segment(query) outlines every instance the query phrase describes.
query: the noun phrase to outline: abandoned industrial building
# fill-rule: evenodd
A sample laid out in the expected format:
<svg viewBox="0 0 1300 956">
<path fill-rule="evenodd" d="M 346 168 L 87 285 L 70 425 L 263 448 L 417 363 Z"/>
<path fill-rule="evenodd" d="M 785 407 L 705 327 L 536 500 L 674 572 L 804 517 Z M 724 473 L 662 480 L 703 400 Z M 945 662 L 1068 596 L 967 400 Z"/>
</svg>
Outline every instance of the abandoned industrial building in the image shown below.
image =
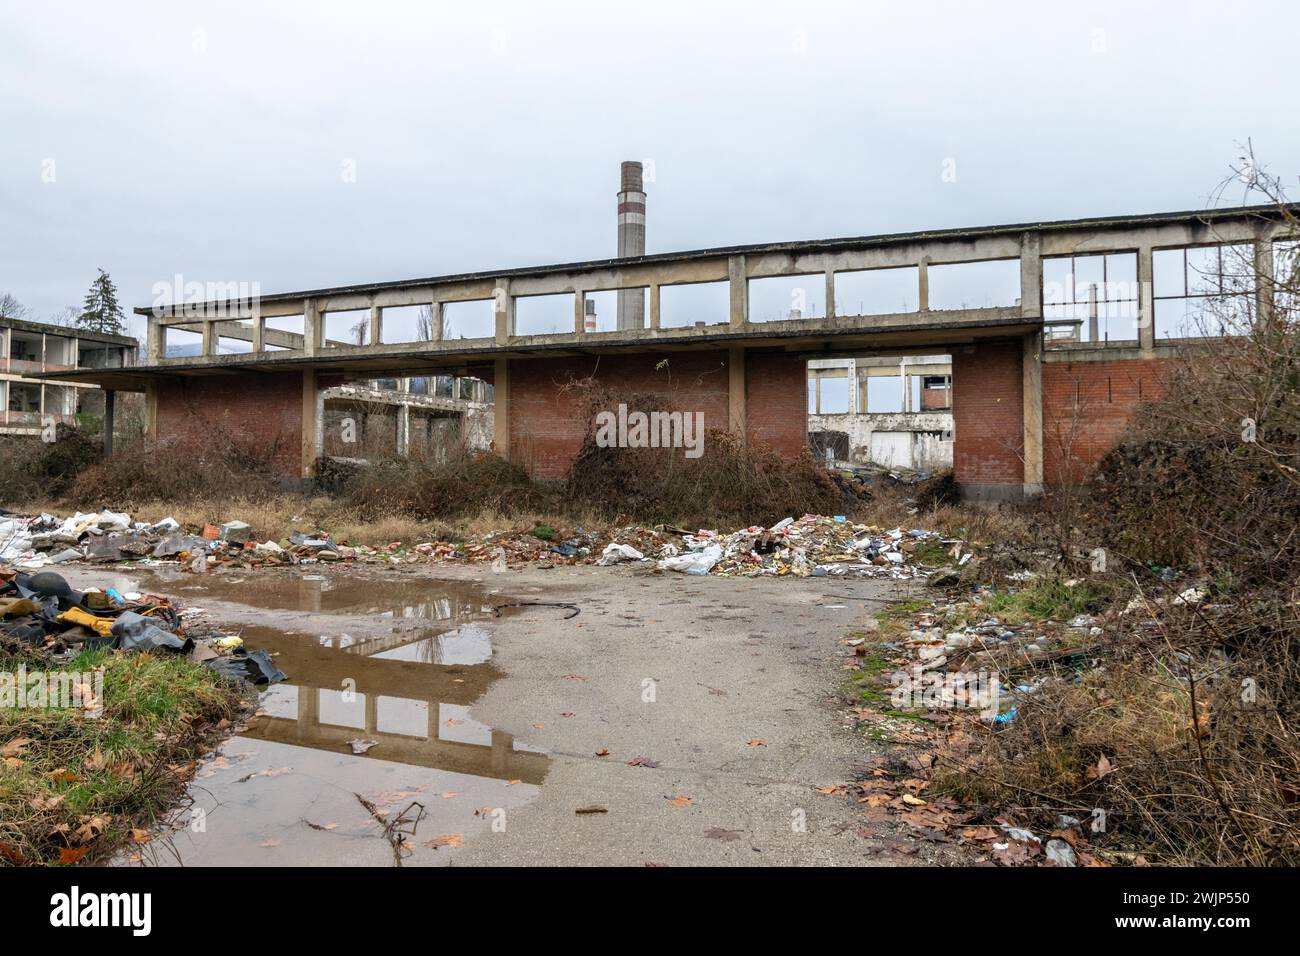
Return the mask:
<svg viewBox="0 0 1300 956">
<path fill-rule="evenodd" d="M 348 454 L 335 434 L 340 401 L 370 403 L 399 450 L 438 438 L 447 420 L 462 419 L 476 439 L 541 478 L 563 477 L 580 447 L 588 424 L 566 383 L 589 378 L 640 393 L 667 393 L 685 411 L 702 411 L 707 428 L 724 428 L 794 456 L 809 446 L 839 463 L 875 461 L 890 467 L 951 467 L 965 493 L 980 500 L 1014 498 L 1090 466 L 1112 445 L 1141 402 L 1159 393 L 1162 361 L 1187 342 L 1215 334 L 1197 319 L 1201 305 L 1232 290 L 1261 321 L 1273 313 L 1267 282 L 1227 291 L 1216 267 L 1229 255 L 1243 255 L 1265 277 L 1294 245 L 1277 207 L 1240 207 L 645 254 L 646 198 L 639 163 L 624 163 L 618 185 L 618 258 L 263 295 L 252 301 L 187 303 L 136 308 L 149 324 L 146 362 L 123 368 L 46 369 L 42 380 L 146 393 L 148 429 L 155 436 L 180 436 L 200 423 L 226 422 L 251 433 L 278 432 L 277 468 L 287 477 L 309 478 L 321 454 Z M 1070 422 L 1069 455 L 1058 454 L 1054 440 Z M 372 387 L 381 379 L 405 380 L 404 392 Z M 191 342 L 192 356 L 168 352 L 177 341 Z"/>
<path fill-rule="evenodd" d="M 134 364 L 138 345 L 135 339 L 124 336 L 98 333 L 0 316 L 0 423 L 0 435 L 37 435 L 47 422 L 74 424 L 105 415 L 105 394 L 91 382 L 79 381 L 62 385 L 46 383 L 39 376 L 42 372 L 130 367 Z"/>
</svg>

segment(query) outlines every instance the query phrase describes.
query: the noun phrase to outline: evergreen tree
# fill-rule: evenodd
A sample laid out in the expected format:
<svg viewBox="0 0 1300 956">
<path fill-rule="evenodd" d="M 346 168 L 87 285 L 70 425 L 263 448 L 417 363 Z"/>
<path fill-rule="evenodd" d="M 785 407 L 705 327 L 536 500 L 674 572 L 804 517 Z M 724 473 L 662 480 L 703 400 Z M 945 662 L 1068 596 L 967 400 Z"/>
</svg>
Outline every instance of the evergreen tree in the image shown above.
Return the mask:
<svg viewBox="0 0 1300 956">
<path fill-rule="evenodd" d="M 125 317 L 117 299 L 117 290 L 109 275 L 101 268 L 86 297 L 82 311 L 75 322 L 78 328 L 101 333 L 122 335 L 125 331 Z"/>
</svg>

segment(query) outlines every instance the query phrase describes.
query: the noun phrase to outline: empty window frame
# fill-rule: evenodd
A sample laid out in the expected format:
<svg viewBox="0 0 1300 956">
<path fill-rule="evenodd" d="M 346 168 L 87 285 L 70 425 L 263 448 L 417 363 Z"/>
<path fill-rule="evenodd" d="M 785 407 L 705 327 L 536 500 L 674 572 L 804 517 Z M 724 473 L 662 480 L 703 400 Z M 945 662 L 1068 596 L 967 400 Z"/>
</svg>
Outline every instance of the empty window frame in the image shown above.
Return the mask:
<svg viewBox="0 0 1300 956">
<path fill-rule="evenodd" d="M 196 357 L 202 355 L 202 346 L 203 338 L 201 332 L 191 328 L 172 325 L 167 327 L 166 334 L 166 357 Z"/>
<path fill-rule="evenodd" d="M 322 316 L 322 335 L 325 347 L 365 345 L 370 344 L 370 309 L 325 312 Z"/>
<path fill-rule="evenodd" d="M 1080 256 L 1051 257 L 1043 259 L 1042 280 L 1042 300 L 1047 342 L 1057 344 L 1087 342 L 1136 341 L 1138 337 L 1139 292 L 1137 278 L 1137 253 L 1130 252 Z"/>
<path fill-rule="evenodd" d="M 495 336 L 495 303 L 493 298 L 442 303 L 443 335 L 444 339 L 480 338 L 490 338 Z"/>
<path fill-rule="evenodd" d="M 951 375 L 924 375 L 920 377 L 920 389 L 918 410 L 923 412 L 947 410 L 951 408 Z"/>
<path fill-rule="evenodd" d="M 592 291 L 585 292 L 583 319 L 583 330 L 590 332 L 611 332 L 619 329 L 620 306 L 626 305 L 631 328 L 650 328 L 648 287 L 627 287 L 629 288 Z"/>
<path fill-rule="evenodd" d="M 516 297 L 514 303 L 515 324 L 514 334 L 522 336 L 570 333 L 574 330 L 574 293 L 559 293 Z"/>
<path fill-rule="evenodd" d="M 434 331 L 432 325 L 432 307 L 429 303 L 419 305 L 384 307 L 382 311 L 380 340 L 384 344 L 392 344 L 433 341 Z"/>
<path fill-rule="evenodd" d="M 1252 244 L 1225 244 L 1218 245 L 1155 250 L 1153 254 L 1153 290 L 1155 337 L 1176 339 L 1239 334 L 1248 331 L 1252 321 L 1255 284 L 1254 248 Z"/>
<path fill-rule="evenodd" d="M 1273 242 L 1274 298 L 1274 310 L 1278 316 L 1295 318 L 1300 307 L 1300 240 L 1286 240 Z"/>
<path fill-rule="evenodd" d="M 844 414 L 849 412 L 849 381 L 847 368 L 831 368 L 827 369 L 809 369 L 809 414 Z"/>
<path fill-rule="evenodd" d="M 281 351 L 292 350 L 301 351 L 304 347 L 305 316 L 299 315 L 268 317 L 263 320 L 264 336 L 264 349 L 268 351 Z"/>
<path fill-rule="evenodd" d="M 825 316 L 825 273 L 756 278 L 748 280 L 748 304 L 749 322 L 759 322 L 820 318 Z"/>
<path fill-rule="evenodd" d="M 919 269 L 914 266 L 842 272 L 834 273 L 835 311 L 838 316 L 857 316 L 880 315 L 915 312 L 919 310 Z"/>
<path fill-rule="evenodd" d="M 1020 304 L 1020 259 L 1013 259 L 935 264 L 928 265 L 928 302 L 930 310 L 950 310 L 1007 307 Z"/>
<path fill-rule="evenodd" d="M 714 324 L 724 324 L 730 322 L 730 284 L 726 281 L 664 285 L 660 287 L 660 328 L 700 326 Z"/>
</svg>

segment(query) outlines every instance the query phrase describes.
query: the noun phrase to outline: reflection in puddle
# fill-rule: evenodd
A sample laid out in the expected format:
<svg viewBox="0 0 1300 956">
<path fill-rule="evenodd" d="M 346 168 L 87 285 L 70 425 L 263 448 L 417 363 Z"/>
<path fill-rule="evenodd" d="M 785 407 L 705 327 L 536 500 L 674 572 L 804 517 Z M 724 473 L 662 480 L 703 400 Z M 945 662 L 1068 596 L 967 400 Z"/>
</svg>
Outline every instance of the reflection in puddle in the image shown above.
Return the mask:
<svg viewBox="0 0 1300 956">
<path fill-rule="evenodd" d="M 116 586 L 165 594 L 207 609 L 212 619 L 230 623 L 250 648 L 265 648 L 289 679 L 262 694 L 258 716 L 201 769 L 189 791 L 194 806 L 167 848 L 144 854 L 144 863 L 198 865 L 392 865 L 392 850 L 357 794 L 394 816 L 415 802 L 426 812 L 403 864 L 445 863 L 455 850 L 425 845 L 442 834 L 489 838 L 493 811 L 526 803 L 546 775 L 548 757 L 469 717 L 470 707 L 501 674 L 493 664 L 489 631 L 480 623 L 493 616 L 488 595 L 461 583 L 418 580 L 380 582 L 318 576 L 262 576 L 165 579 L 146 575 L 121 580 Z M 354 754 L 352 741 L 374 744 L 363 755 Z M 287 617 L 274 611 L 308 612 Z"/>
</svg>

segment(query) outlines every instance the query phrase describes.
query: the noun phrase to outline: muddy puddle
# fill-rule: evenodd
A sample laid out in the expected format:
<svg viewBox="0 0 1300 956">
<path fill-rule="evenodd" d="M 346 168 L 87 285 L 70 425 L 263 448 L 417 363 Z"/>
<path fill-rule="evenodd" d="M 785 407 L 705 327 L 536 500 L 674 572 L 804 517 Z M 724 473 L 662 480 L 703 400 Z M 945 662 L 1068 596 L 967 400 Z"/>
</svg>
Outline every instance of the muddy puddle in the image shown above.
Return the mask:
<svg viewBox="0 0 1300 956">
<path fill-rule="evenodd" d="M 249 648 L 266 648 L 289 679 L 262 693 L 258 714 L 201 766 L 190 788 L 190 805 L 177 815 L 176 828 L 118 863 L 157 865 L 394 865 L 394 849 L 375 816 L 376 812 L 407 833 L 401 865 L 437 865 L 454 859 L 456 845 L 489 836 L 501 813 L 532 799 L 547 772 L 547 756 L 470 717 L 471 706 L 502 673 L 493 665 L 490 632 L 493 604 L 507 600 L 465 583 L 415 578 L 372 580 L 341 574 L 176 575 L 79 569 L 68 575 L 74 586 L 94 585 L 162 594 L 203 610 L 228 633 L 240 633 Z M 363 754 L 354 753 L 353 741 L 373 743 Z"/>
</svg>

